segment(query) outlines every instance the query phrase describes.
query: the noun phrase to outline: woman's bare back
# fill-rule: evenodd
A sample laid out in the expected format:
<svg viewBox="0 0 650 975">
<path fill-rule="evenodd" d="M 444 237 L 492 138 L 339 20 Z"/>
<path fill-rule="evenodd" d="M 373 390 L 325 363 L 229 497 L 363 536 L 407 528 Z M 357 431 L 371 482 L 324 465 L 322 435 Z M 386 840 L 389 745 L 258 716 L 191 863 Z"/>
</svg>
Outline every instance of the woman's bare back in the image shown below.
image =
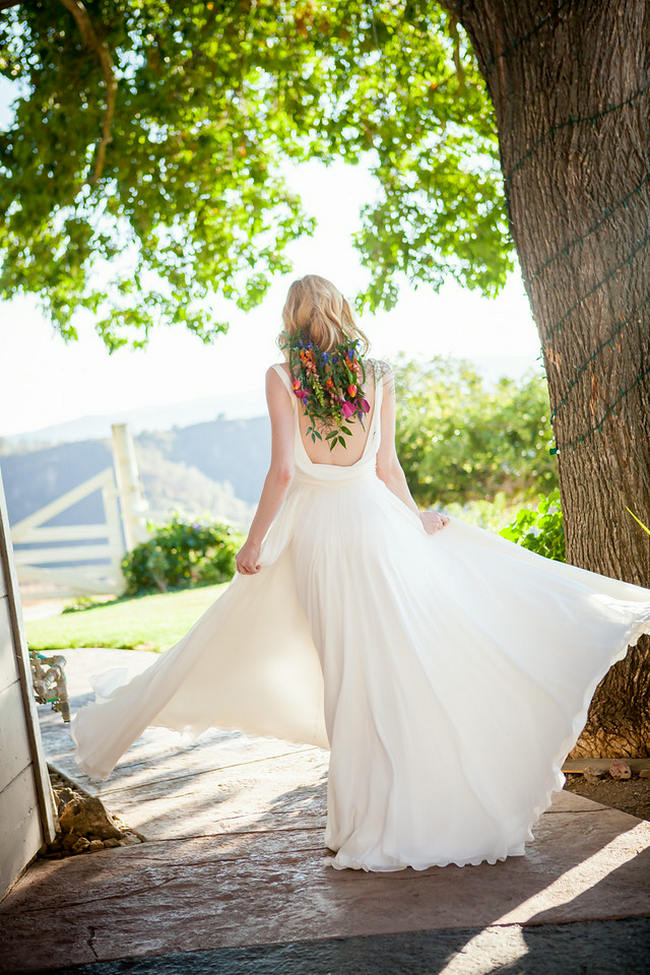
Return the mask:
<svg viewBox="0 0 650 975">
<path fill-rule="evenodd" d="M 365 381 L 362 388 L 364 396 L 369 404 L 371 410 L 363 416 L 363 427 L 357 415 L 346 421 L 346 425 L 353 435 L 345 437 L 346 444 L 345 448 L 338 443 L 331 451 L 322 431 L 323 439 L 314 441 L 306 432 L 311 423 L 300 402 L 296 400 L 299 427 L 303 444 L 308 457 L 315 464 L 333 464 L 339 466 L 348 466 L 358 461 L 363 455 L 374 413 L 376 388 L 374 364 L 371 360 L 365 359 Z M 294 379 L 287 363 L 280 363 L 290 380 Z M 320 429 L 317 423 L 316 430 Z"/>
</svg>

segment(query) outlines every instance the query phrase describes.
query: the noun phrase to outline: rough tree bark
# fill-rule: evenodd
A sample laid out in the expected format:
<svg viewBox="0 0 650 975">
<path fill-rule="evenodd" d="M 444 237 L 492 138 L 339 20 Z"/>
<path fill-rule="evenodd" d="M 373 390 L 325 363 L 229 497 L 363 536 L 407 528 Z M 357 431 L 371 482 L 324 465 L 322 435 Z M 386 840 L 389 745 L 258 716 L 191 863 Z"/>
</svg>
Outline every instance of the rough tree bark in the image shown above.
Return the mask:
<svg viewBox="0 0 650 975">
<path fill-rule="evenodd" d="M 650 505 L 650 4 L 637 0 L 442 0 L 443 5 L 461 22 L 470 37 L 495 108 L 511 230 L 543 351 L 558 455 L 560 487 L 569 563 L 650 588 L 650 539 L 625 509 L 626 505 L 648 525 Z M 643 636 L 623 661 L 615 664 L 597 688 L 584 731 L 570 757 L 650 756 L 650 638 Z"/>
</svg>

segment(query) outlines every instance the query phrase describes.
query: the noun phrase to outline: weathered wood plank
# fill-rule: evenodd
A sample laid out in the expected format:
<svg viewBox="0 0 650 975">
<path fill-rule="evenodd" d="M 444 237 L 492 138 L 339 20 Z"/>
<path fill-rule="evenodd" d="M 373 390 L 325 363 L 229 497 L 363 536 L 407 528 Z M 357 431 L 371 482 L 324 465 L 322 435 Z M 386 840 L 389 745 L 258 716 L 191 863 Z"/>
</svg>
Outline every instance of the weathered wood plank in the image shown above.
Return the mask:
<svg viewBox="0 0 650 975">
<path fill-rule="evenodd" d="M 25 867 L 33 858 L 43 841 L 43 836 L 39 808 L 39 800 L 35 784 L 33 763 L 29 764 L 0 794 L 0 827 L 2 835 L 0 846 L 0 892 L 4 892 L 17 878 Z"/>
<path fill-rule="evenodd" d="M 579 758 L 577 759 L 566 760 L 562 766 L 562 771 L 572 773 L 583 772 L 589 769 L 603 771 L 607 771 L 612 761 L 612 758 Z M 646 758 L 629 758 L 624 756 L 620 756 L 629 766 L 632 771 L 639 771 L 650 768 L 650 759 Z"/>
<path fill-rule="evenodd" d="M 16 680 L 18 675 L 12 636 L 12 631 L 9 610 L 9 602 L 7 595 L 0 597 L 0 692 Z"/>
<path fill-rule="evenodd" d="M 35 810 L 29 790 L 29 800 L 23 814 L 19 808 L 9 824 L 2 818 L 3 827 L 0 831 L 0 854 L 2 861 L 8 865 L 1 876 L 8 876 L 13 869 L 21 869 L 32 857 L 44 839 L 50 842 L 56 834 L 56 810 L 48 770 L 42 745 L 32 681 L 29 657 L 23 622 L 19 589 L 13 554 L 13 548 L 1 471 L 0 472 L 0 564 L 7 586 L 7 599 L 12 643 L 22 700 L 23 712 L 20 726 L 28 735 L 31 760 L 29 773 L 37 802 Z M 13 835 L 14 821 L 21 821 L 19 838 Z M 0 750 L 4 752 L 9 745 L 4 739 L 0 739 Z M 10 792 L 17 797 L 13 800 L 18 804 L 20 793 Z M 20 856 L 24 859 L 18 868 Z"/>
<path fill-rule="evenodd" d="M 25 721 L 21 687 L 17 677 L 15 682 L 0 693 L 0 740 L 2 744 L 0 748 L 0 792 L 25 768 L 32 763 L 29 737 Z"/>
<path fill-rule="evenodd" d="M 88 524 L 45 526 L 40 526 L 30 529 L 30 542 L 40 542 L 67 541 L 93 539 L 103 539 L 107 536 L 108 532 L 106 523 L 86 523 Z"/>
<path fill-rule="evenodd" d="M 77 545 L 22 549 L 15 549 L 14 554 L 14 561 L 17 566 L 30 565 L 46 565 L 51 563 L 68 562 L 76 560 L 93 559 L 104 559 L 110 556 L 110 547 L 107 541 L 93 545 Z"/>
</svg>

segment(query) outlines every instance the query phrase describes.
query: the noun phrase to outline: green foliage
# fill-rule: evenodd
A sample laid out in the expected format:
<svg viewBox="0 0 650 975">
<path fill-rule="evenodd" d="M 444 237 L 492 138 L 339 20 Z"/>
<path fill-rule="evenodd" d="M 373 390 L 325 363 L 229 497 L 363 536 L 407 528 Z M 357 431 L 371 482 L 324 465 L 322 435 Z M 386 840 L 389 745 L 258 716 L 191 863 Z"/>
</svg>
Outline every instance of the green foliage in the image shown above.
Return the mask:
<svg viewBox="0 0 650 975">
<path fill-rule="evenodd" d="M 53 324 L 66 339 L 77 338 L 73 316 L 79 308 L 93 313 L 96 330 L 110 351 L 129 343 L 142 348 L 153 324 L 184 324 L 207 343 L 227 327 L 210 304 L 219 295 L 247 310 L 262 301 L 273 275 L 291 270 L 285 247 L 316 226 L 282 176 L 281 165 L 306 159 L 367 161 L 378 182 L 376 199 L 362 207 L 362 226 L 355 240 L 371 277 L 356 306 L 393 307 L 401 277 L 438 288 L 448 276 L 491 295 L 501 287 L 512 264 L 502 193 L 494 116 L 468 40 L 434 0 L 306 0 L 241 0 L 227 4 L 189 0 L 87 0 L 84 6 L 104 53 L 85 44 L 73 14 L 62 5 L 36 0 L 3 11 L 0 27 L 0 74 L 16 83 L 15 117 L 0 138 L 0 296 L 38 294 Z M 109 110 L 108 56 L 116 88 L 114 114 Z"/>
<path fill-rule="evenodd" d="M 518 512 L 513 522 L 498 533 L 503 537 L 543 556 L 562 562 L 566 561 L 565 550 L 565 540 L 559 488 L 555 488 L 547 497 L 541 496 L 536 510 L 522 509 Z"/>
<path fill-rule="evenodd" d="M 420 506 L 466 502 L 481 499 L 492 499 L 501 491 L 512 501 L 524 502 L 557 486 L 557 460 L 547 452 L 553 441 L 547 385 L 541 372 L 519 381 L 503 376 L 492 389 L 467 360 L 437 356 L 424 364 L 400 359 L 394 368 L 397 394 L 396 447 L 412 494 Z"/>
<path fill-rule="evenodd" d="M 435 507 L 447 514 L 461 518 L 465 522 L 497 533 L 514 518 L 520 506 L 520 502 L 514 501 L 502 491 L 497 491 L 493 499 L 474 499 L 463 503 L 455 502 L 446 502 Z"/>
<path fill-rule="evenodd" d="M 235 572 L 235 555 L 242 542 L 241 536 L 228 526 L 218 522 L 185 522 L 175 514 L 169 523 L 158 525 L 148 520 L 147 526 L 152 535 L 150 539 L 138 545 L 125 556 L 121 564 L 127 583 L 123 596 L 155 590 L 165 592 L 172 588 L 180 589 L 199 584 L 216 584 L 230 580 Z"/>
<path fill-rule="evenodd" d="M 106 602 L 105 597 L 99 598 L 93 595 L 81 595 L 76 597 L 69 603 L 65 604 L 61 610 L 62 614 L 78 612 L 83 612 L 89 609 L 93 608 Z"/>
</svg>

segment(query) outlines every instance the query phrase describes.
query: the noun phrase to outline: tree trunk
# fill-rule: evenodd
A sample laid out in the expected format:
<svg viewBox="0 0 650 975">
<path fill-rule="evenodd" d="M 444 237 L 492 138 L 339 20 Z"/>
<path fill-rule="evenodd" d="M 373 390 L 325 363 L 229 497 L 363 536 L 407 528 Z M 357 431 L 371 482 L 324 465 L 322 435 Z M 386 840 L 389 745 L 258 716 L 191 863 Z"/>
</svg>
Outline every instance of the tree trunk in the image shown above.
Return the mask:
<svg viewBox="0 0 650 975">
<path fill-rule="evenodd" d="M 639 0 L 548 0 L 541 4 L 533 0 L 443 0 L 443 4 L 461 21 L 472 42 L 495 109 L 510 226 L 543 351 L 552 411 L 569 563 L 650 588 L 650 538 L 625 509 L 625 505 L 650 526 L 650 5 Z M 570 756 L 650 756 L 650 638 L 643 636 L 623 661 L 614 665 L 596 690 L 584 732 Z"/>
</svg>

